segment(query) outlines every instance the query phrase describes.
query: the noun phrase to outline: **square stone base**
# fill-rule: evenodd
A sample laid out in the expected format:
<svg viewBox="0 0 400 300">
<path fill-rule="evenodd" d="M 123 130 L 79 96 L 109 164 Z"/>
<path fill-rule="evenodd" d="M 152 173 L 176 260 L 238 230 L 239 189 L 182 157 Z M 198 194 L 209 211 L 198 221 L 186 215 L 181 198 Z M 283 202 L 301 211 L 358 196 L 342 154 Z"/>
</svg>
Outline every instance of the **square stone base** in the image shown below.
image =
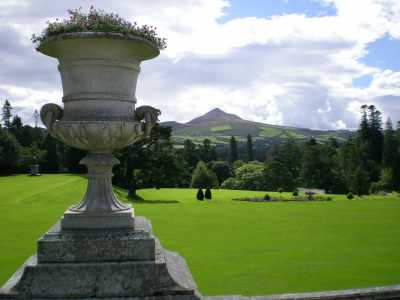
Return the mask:
<svg viewBox="0 0 400 300">
<path fill-rule="evenodd" d="M 134 213 L 133 208 L 127 210 L 110 213 L 85 213 L 68 210 L 65 212 L 63 217 L 61 220 L 61 228 L 64 230 L 71 230 L 94 229 L 109 229 L 130 228 L 134 229 L 135 222 L 133 217 Z"/>
<path fill-rule="evenodd" d="M 194 281 L 184 259 L 176 253 L 170 252 L 162 248 L 157 238 L 153 235 L 150 224 L 145 218 L 135 217 L 135 229 L 113 230 L 61 230 L 59 223 L 55 226 L 39 240 L 38 249 L 38 254 L 31 257 L 12 277 L 0 290 L 0 299 L 33 299 L 37 300 L 47 299 L 51 300 L 72 299 L 108 299 L 185 300 L 199 300 L 200 296 Z"/>
</svg>

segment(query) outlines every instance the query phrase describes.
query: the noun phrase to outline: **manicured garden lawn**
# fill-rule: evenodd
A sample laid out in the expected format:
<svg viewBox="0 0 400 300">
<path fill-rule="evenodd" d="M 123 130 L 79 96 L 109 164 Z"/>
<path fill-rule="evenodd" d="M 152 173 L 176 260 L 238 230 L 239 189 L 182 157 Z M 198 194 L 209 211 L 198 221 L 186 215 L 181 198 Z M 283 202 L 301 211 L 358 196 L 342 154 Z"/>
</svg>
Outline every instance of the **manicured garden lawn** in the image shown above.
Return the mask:
<svg viewBox="0 0 400 300">
<path fill-rule="evenodd" d="M 365 197 L 361 199 L 347 200 L 342 196 L 333 196 L 334 202 L 299 202 L 255 203 L 232 201 L 231 198 L 261 196 L 261 192 L 214 190 L 214 199 L 206 203 L 195 200 L 196 190 L 184 189 L 148 189 L 137 193 L 145 200 L 135 204 L 135 213 L 149 218 L 157 235 L 165 247 L 178 252 L 185 257 L 203 295 L 232 294 L 254 295 L 339 289 L 395 284 L 400 284 L 400 198 L 396 195 L 385 197 Z M 85 178 L 68 175 L 45 175 L 35 178 L 24 176 L 0 177 L 0 283 L 4 282 L 28 256 L 34 253 L 36 240 L 58 219 L 69 205 L 78 201 L 82 196 L 86 183 Z M 124 191 L 116 190 L 120 197 L 125 198 Z"/>
</svg>

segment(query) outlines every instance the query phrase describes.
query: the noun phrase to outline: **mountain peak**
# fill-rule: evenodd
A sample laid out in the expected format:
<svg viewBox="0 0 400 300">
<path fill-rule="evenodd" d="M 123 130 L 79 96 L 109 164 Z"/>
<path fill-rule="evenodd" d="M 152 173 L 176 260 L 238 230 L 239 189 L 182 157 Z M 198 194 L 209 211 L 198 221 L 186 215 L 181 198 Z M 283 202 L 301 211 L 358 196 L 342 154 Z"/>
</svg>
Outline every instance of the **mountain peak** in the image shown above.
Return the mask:
<svg viewBox="0 0 400 300">
<path fill-rule="evenodd" d="M 190 121 L 186 124 L 196 124 L 206 122 L 215 121 L 219 121 L 223 120 L 228 121 L 242 120 L 240 117 L 234 114 L 227 113 L 222 110 L 219 108 L 214 108 L 205 114 Z"/>
</svg>

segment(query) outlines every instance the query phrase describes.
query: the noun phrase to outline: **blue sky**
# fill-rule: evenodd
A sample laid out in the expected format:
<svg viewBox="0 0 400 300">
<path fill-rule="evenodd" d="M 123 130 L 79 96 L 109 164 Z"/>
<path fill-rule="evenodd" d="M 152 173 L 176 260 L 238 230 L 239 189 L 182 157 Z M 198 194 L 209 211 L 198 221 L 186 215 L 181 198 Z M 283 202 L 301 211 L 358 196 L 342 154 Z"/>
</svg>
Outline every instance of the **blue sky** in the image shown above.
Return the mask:
<svg viewBox="0 0 400 300">
<path fill-rule="evenodd" d="M 63 94 L 56 61 L 36 52 L 30 41 L 31 33 L 39 33 L 46 25 L 46 20 L 66 17 L 66 9 L 82 6 L 86 10 L 92 5 L 110 12 L 116 12 L 128 20 L 157 26 L 161 36 L 168 38 L 168 48 L 157 58 L 144 62 L 137 86 L 138 105 L 151 105 L 162 110 L 161 121 L 171 120 L 185 122 L 216 107 L 250 120 L 279 125 L 294 126 L 322 129 L 357 129 L 359 118 L 359 107 L 363 104 L 374 104 L 382 111 L 384 118 L 391 117 L 394 122 L 400 119 L 400 0 L 178 0 L 143 0 L 131 1 L 85 0 L 56 1 L 48 0 L 0 0 L 0 39 L 8 43 L 0 43 L 0 100 L 8 98 L 25 122 L 33 122 L 33 111 L 49 101 L 61 104 Z"/>
<path fill-rule="evenodd" d="M 240 0 L 230 0 L 230 6 L 223 11 L 227 14 L 219 20 L 223 22 L 234 18 L 251 17 L 255 17 L 268 18 L 276 15 L 293 14 L 304 14 L 309 17 L 318 17 L 324 15 L 335 15 L 336 11 L 335 7 L 331 5 L 325 5 L 318 1 L 306 0 L 250 0 L 246 1 Z"/>
</svg>

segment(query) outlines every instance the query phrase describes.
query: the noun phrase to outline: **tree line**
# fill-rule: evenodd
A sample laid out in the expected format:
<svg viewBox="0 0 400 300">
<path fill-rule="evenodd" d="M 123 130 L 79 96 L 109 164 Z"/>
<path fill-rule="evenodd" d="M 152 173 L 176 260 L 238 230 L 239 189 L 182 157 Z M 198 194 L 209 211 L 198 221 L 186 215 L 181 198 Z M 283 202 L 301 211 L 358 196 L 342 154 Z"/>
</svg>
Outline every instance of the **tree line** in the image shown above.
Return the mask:
<svg viewBox="0 0 400 300">
<path fill-rule="evenodd" d="M 9 101 L 5 100 L 2 109 L 2 124 L 0 124 L 0 175 L 6 175 L 20 173 L 27 173 L 33 164 L 39 164 L 41 172 L 46 173 L 60 173 L 58 172 L 82 173 L 86 171 L 84 167 L 78 164 L 80 160 L 85 154 L 85 152 L 65 145 L 59 142 L 48 134 L 46 130 L 38 126 L 39 115 L 36 109 L 33 116 L 36 125 L 32 126 L 23 123 L 22 119 L 17 115 L 13 115 L 13 107 Z"/>
<path fill-rule="evenodd" d="M 351 192 L 359 195 L 381 191 L 400 190 L 400 121 L 394 127 L 389 118 L 383 125 L 381 112 L 374 106 L 362 105 L 359 128 L 348 141 L 340 142 L 332 138 L 327 142 L 321 142 L 312 138 L 304 143 L 288 139 L 284 143 L 271 145 L 266 151 L 264 161 L 254 160 L 253 138 L 248 134 L 246 142 L 241 146 L 233 135 L 228 143 L 229 153 L 219 151 L 209 138 L 198 144 L 187 138 L 182 145 L 174 145 L 171 135 L 171 128 L 158 125 L 154 127 L 149 137 L 114 153 L 121 163 L 114 167 L 114 184 L 127 189 L 133 198 L 137 189 L 149 187 L 163 188 L 170 187 L 222 188 L 256 190 L 278 190 L 293 191 L 299 187 L 324 189 L 333 193 L 344 193 Z M 36 126 L 24 125 L 20 117 L 12 115 L 12 106 L 8 100 L 3 104 L 2 115 L 3 125 L 0 129 L 0 173 L 5 174 L 27 172 L 31 164 L 38 163 L 43 173 L 56 173 L 61 172 L 84 173 L 86 168 L 78 163 L 86 152 L 66 146 L 50 136 L 45 129 Z"/>
</svg>

